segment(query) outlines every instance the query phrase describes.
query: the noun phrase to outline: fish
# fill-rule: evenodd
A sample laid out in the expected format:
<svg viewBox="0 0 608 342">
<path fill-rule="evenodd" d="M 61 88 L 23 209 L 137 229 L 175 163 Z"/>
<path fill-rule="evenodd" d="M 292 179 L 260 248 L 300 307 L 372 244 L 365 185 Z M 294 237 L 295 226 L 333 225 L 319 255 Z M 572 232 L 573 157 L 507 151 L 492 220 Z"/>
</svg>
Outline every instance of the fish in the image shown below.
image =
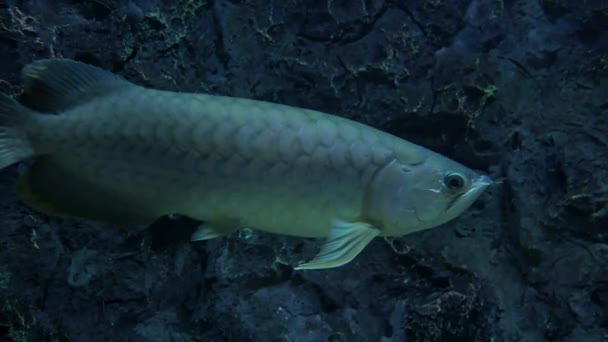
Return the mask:
<svg viewBox="0 0 608 342">
<path fill-rule="evenodd" d="M 25 160 L 27 166 L 15 183 L 19 200 L 44 215 L 79 218 L 121 227 L 150 224 L 162 216 L 178 215 L 198 220 L 201 224 L 192 235 L 191 241 L 202 241 L 225 236 L 243 228 L 303 238 L 326 238 L 313 259 L 295 266 L 295 270 L 327 269 L 350 263 L 375 237 L 397 237 L 438 226 L 458 216 L 476 200 L 493 181 L 490 177 L 430 150 L 378 129 L 338 116 L 317 111 L 257 100 L 207 94 L 178 92 L 143 87 L 101 68 L 70 59 L 53 58 L 34 61 L 22 69 L 23 94 L 17 99 L 0 93 L 0 170 Z"/>
</svg>

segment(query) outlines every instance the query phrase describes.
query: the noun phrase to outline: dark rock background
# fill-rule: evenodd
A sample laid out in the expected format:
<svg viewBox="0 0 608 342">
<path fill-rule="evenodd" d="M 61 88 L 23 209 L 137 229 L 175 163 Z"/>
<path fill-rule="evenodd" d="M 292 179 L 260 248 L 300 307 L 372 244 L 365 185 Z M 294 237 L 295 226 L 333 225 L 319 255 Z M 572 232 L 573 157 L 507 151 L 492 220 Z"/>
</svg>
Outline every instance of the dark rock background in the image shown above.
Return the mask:
<svg viewBox="0 0 608 342">
<path fill-rule="evenodd" d="M 40 215 L 19 204 L 12 190 L 19 166 L 2 171 L 0 184 L 0 340 L 13 341 L 132 341 L 608 341 L 608 4 L 604 1 L 534 0 L 416 0 L 407 1 L 199 0 L 3 0 L 0 4 L 0 91 L 17 95 L 20 91 L 19 71 L 27 62 L 51 56 L 74 58 L 112 70 L 137 83 L 151 87 L 254 98 L 330 112 L 372 125 L 437 151 L 504 181 L 488 190 L 473 207 L 453 222 L 432 230 L 392 240 L 377 239 L 353 262 L 338 269 L 295 273 L 290 266 L 313 257 L 320 242 L 245 231 L 204 243 L 190 244 L 187 238 L 196 223 L 163 218 L 151 227 L 123 230 L 78 220 L 64 220 Z"/>
</svg>

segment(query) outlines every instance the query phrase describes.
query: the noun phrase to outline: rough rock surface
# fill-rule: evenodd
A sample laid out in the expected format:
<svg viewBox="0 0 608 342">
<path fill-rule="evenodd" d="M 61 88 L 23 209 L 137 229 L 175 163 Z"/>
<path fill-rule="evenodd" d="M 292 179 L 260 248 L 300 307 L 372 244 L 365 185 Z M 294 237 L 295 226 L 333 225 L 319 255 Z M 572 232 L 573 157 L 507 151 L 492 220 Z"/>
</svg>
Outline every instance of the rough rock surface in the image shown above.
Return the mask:
<svg viewBox="0 0 608 342">
<path fill-rule="evenodd" d="M 293 341 L 598 341 L 608 338 L 608 9 L 605 1 L 533 0 L 367 0 L 363 1 L 161 0 L 6 0 L 0 3 L 0 91 L 19 95 L 19 68 L 35 59 L 56 56 L 74 58 L 110 69 L 137 83 L 158 88 L 256 98 L 338 114 L 369 124 L 433 149 L 504 181 L 488 190 L 470 211 L 442 227 L 397 239 L 374 241 L 353 263 L 328 271 L 294 272 L 290 266 L 313 256 L 320 242 L 244 231 L 225 238 L 191 245 L 187 239 L 196 222 L 162 219 L 151 227 L 124 230 L 76 220 L 64 220 L 40 215 L 19 204 L 12 189 L 20 167 L 3 170 L 0 179 L 0 340 Z"/>
</svg>

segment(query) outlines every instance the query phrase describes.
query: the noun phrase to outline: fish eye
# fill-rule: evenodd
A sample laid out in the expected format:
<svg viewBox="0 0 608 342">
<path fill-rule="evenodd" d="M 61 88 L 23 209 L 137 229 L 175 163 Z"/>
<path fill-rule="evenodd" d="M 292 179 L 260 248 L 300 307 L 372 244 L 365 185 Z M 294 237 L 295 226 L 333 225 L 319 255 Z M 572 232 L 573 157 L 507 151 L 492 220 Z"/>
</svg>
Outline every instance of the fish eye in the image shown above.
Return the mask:
<svg viewBox="0 0 608 342">
<path fill-rule="evenodd" d="M 458 190 L 462 189 L 466 185 L 466 181 L 463 175 L 453 172 L 445 175 L 444 179 L 444 183 L 448 189 L 453 190 Z"/>
</svg>

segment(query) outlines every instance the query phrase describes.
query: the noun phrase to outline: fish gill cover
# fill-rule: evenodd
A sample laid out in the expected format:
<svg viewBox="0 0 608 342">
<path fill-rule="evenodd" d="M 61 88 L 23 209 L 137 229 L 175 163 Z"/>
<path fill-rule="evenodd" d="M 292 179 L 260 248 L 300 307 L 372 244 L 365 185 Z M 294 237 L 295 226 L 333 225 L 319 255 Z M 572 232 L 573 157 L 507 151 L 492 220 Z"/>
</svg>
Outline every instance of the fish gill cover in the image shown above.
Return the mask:
<svg viewBox="0 0 608 342">
<path fill-rule="evenodd" d="M 5 169 L 0 179 L 0 335 L 2 340 L 287 341 L 419 341 L 604 340 L 608 335 L 607 239 L 608 215 L 608 11 L 604 1 L 358 1 L 124 1 L 10 0 L 0 3 L 0 92 L 21 95 L 20 68 L 40 58 L 65 57 L 100 66 L 138 84 L 152 88 L 244 97 L 334 113 L 375 127 L 433 150 L 503 181 L 489 188 L 466 213 L 439 228 L 397 238 L 377 238 L 352 262 L 337 269 L 302 272 L 291 267 L 314 256 L 319 247 L 319 241 L 266 234 L 244 228 L 226 238 L 193 244 L 187 240 L 198 223 L 182 217 L 163 218 L 152 225 L 125 229 L 74 219 L 59 219 L 32 211 L 17 199 L 12 187 L 25 165 Z"/>
</svg>

